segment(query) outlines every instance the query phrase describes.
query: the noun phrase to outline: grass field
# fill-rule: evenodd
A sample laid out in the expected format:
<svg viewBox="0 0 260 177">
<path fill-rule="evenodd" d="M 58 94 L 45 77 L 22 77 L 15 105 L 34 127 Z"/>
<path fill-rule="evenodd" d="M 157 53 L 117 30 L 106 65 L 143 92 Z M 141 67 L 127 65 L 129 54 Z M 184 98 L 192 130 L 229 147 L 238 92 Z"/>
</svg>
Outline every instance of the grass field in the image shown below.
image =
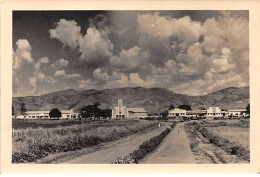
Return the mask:
<svg viewBox="0 0 260 177">
<path fill-rule="evenodd" d="M 223 139 L 227 139 L 230 142 L 235 142 L 247 149 L 249 151 L 249 132 L 248 128 L 235 127 L 225 126 L 220 126 L 218 127 L 211 127 L 210 130 L 212 133 L 218 136 Z"/>
<path fill-rule="evenodd" d="M 62 127 L 74 125 L 81 125 L 82 123 L 82 122 L 78 120 L 48 120 L 50 119 L 44 120 L 38 119 L 36 120 L 25 120 L 27 121 L 19 120 L 13 120 L 12 123 L 12 129 L 16 129 L 14 130 L 21 129 L 25 129 L 30 128 L 28 129 L 47 128 L 54 128 L 59 126 Z M 116 121 L 112 120 L 85 120 L 83 123 L 84 124 L 91 125 L 91 127 L 95 126 L 100 126 L 104 125 L 105 126 L 109 126 L 109 124 L 113 125 L 117 124 L 116 125 L 124 124 L 124 122 L 125 120 Z M 128 120 L 128 124 L 134 123 L 138 120 Z"/>
<path fill-rule="evenodd" d="M 52 128 L 23 129 L 13 130 L 12 137 L 12 143 L 13 147 L 12 152 L 12 162 L 16 163 L 27 162 L 32 162 L 49 154 L 54 153 L 79 150 L 80 148 L 96 145 L 103 142 L 107 142 L 131 135 L 149 128 L 158 127 L 158 121 L 150 121 L 128 120 L 124 121 L 118 121 L 96 122 L 91 122 L 88 124 L 78 125 L 64 126 L 66 127 L 59 126 Z"/>
<path fill-rule="evenodd" d="M 250 124 L 248 119 L 242 119 L 240 120 L 215 120 L 207 121 L 209 120 L 199 122 L 187 123 L 186 129 L 190 136 L 191 140 L 191 148 L 193 152 L 197 153 L 202 152 L 209 151 L 217 156 L 218 156 L 219 160 L 225 163 L 241 162 L 243 161 L 250 162 L 250 150 L 249 146 L 250 142 L 249 130 Z M 207 145 L 209 143 L 213 145 L 217 148 Z M 199 138 L 202 141 L 198 141 Z"/>
</svg>

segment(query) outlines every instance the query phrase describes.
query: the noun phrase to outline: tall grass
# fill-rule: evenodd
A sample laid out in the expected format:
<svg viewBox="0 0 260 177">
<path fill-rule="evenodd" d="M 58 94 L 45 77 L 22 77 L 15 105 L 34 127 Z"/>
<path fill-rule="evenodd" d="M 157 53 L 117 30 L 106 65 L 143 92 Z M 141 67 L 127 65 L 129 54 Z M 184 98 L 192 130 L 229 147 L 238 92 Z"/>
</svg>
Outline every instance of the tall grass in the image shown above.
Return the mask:
<svg viewBox="0 0 260 177">
<path fill-rule="evenodd" d="M 49 154 L 54 153 L 79 150 L 84 147 L 87 147 L 110 141 L 133 134 L 146 129 L 157 126 L 157 122 L 143 121 L 135 121 L 135 124 L 131 121 L 121 122 L 115 126 L 102 126 L 96 127 L 91 129 L 89 125 L 74 125 L 66 127 L 59 127 L 47 129 L 41 128 L 35 129 L 31 129 L 13 130 L 12 139 L 13 147 L 12 158 L 12 162 L 16 163 L 27 162 L 32 162 Z"/>
<path fill-rule="evenodd" d="M 19 129 L 26 129 L 49 128 L 55 128 L 59 126 L 62 127 L 70 126 L 75 125 L 81 125 L 82 123 L 81 121 L 77 120 L 50 120 L 38 119 L 36 120 L 25 120 L 27 121 L 19 120 L 13 120 L 12 123 L 12 129 L 18 130 Z M 83 124 L 87 124 L 83 126 L 90 126 L 87 128 L 95 128 L 101 126 L 112 126 L 116 125 L 118 126 L 128 124 L 135 124 L 139 121 L 137 120 L 122 120 L 118 121 L 112 120 L 100 120 L 96 121 L 92 120 L 84 120 Z"/>
<path fill-rule="evenodd" d="M 197 123 L 193 123 L 189 125 L 192 125 L 195 129 L 195 130 L 200 132 L 203 136 L 209 140 L 209 142 L 219 147 L 220 147 L 229 154 L 232 155 L 236 155 L 240 158 L 249 162 L 250 160 L 250 151 L 244 147 L 239 143 L 234 141 L 230 141 L 229 139 L 222 137 L 219 136 L 213 133 L 213 132 L 210 128 L 206 128 L 208 127 L 226 126 L 236 126 L 241 127 L 245 126 L 238 123 L 232 124 L 226 124 L 223 122 L 218 122 L 220 123 L 216 123 L 215 126 L 213 126 L 213 124 L 210 126 L 206 125 L 201 125 Z"/>
</svg>

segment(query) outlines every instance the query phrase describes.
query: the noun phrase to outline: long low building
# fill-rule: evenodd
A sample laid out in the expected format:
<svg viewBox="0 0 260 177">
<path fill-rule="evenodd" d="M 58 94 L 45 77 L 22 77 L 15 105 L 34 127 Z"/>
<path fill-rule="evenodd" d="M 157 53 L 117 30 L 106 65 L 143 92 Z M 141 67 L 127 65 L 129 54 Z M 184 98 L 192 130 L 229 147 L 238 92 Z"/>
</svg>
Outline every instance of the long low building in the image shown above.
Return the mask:
<svg viewBox="0 0 260 177">
<path fill-rule="evenodd" d="M 133 118 L 141 118 L 148 117 L 148 112 L 143 108 L 128 108 L 125 106 L 123 106 L 123 102 L 120 98 L 118 101 L 118 106 L 113 108 L 112 113 L 112 118 L 116 119 Z"/>
<path fill-rule="evenodd" d="M 18 119 L 50 119 L 49 112 L 51 111 L 27 111 L 25 115 L 19 115 L 15 117 Z M 75 113 L 73 110 L 73 109 L 69 110 L 61 110 L 61 117 L 59 118 L 64 119 L 70 119 L 79 118 L 80 114 L 79 113 Z"/>
<path fill-rule="evenodd" d="M 249 115 L 247 114 L 246 113 L 246 109 L 241 109 L 227 110 L 223 110 L 218 107 L 209 107 L 208 109 L 204 110 L 187 110 L 176 108 L 168 111 L 168 117 L 206 117 L 210 118 L 219 117 L 236 117 L 243 116 L 245 117 Z"/>
</svg>

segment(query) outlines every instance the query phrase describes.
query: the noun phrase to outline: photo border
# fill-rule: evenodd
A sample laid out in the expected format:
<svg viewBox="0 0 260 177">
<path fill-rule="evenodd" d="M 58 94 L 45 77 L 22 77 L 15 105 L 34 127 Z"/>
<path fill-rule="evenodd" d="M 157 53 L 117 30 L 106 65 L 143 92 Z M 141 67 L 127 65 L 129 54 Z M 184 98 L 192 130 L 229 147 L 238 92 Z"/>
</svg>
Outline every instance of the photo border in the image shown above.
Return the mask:
<svg viewBox="0 0 260 177">
<path fill-rule="evenodd" d="M 38 0 L 34 1 L 17 1 L 11 0 L 2 2 L 1 7 L 1 155 L 1 173 L 92 173 L 99 173 L 103 174 L 110 173 L 130 174 L 134 173 L 145 174 L 180 173 L 192 174 L 197 173 L 260 173 L 260 140 L 260 118 L 258 117 L 260 114 L 259 104 L 260 96 L 260 79 L 259 75 L 260 59 L 260 0 L 252 1 L 147 1 L 121 1 L 117 0 L 111 1 L 64 1 L 60 0 L 54 1 L 42 1 Z M 12 10 L 249 10 L 249 67 L 250 79 L 250 105 L 251 109 L 250 128 L 250 152 L 251 160 L 249 164 L 166 164 L 129 164 L 125 165 L 105 164 L 14 164 L 11 163 L 12 145 L 12 122 L 11 115 L 12 93 Z"/>
</svg>

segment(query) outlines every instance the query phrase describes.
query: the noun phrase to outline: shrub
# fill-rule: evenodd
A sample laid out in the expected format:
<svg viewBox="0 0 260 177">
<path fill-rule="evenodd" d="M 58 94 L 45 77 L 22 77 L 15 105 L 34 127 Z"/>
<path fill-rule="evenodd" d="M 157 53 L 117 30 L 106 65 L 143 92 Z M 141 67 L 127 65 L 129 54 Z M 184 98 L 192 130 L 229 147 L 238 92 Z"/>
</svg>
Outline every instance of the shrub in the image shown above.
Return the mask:
<svg viewBox="0 0 260 177">
<path fill-rule="evenodd" d="M 142 159 L 149 153 L 155 150 L 166 136 L 167 135 L 168 135 L 171 130 L 172 129 L 168 128 L 165 130 L 157 136 L 154 137 L 149 140 L 144 142 L 143 144 L 139 146 L 139 149 L 134 151 L 127 156 L 123 157 L 119 157 L 119 158 L 112 162 L 112 164 L 122 164 L 137 163 Z M 174 128 L 176 124 L 176 122 L 174 122 L 171 126 L 171 128 Z"/>
</svg>

